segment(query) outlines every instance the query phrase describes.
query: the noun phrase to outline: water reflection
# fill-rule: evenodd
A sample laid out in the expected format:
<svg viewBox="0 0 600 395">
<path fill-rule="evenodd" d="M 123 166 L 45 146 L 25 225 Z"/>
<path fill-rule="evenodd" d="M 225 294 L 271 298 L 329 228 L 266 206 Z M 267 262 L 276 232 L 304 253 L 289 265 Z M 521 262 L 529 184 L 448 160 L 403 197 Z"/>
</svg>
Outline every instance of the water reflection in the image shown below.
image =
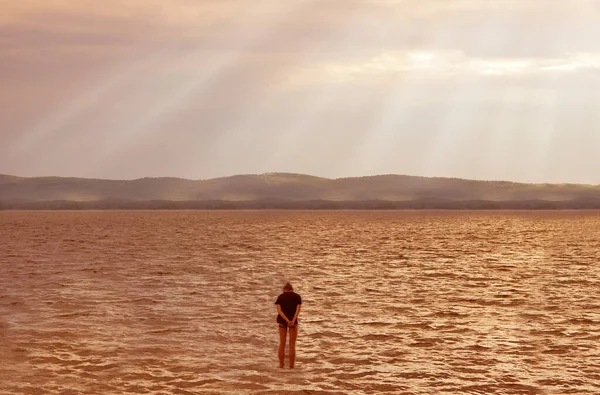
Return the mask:
<svg viewBox="0 0 600 395">
<path fill-rule="evenodd" d="M 238 393 L 271 394 L 316 392 L 361 394 L 398 393 L 599 393 L 600 355 L 596 346 L 600 336 L 599 270 L 600 214 L 591 212 L 37 212 L 1 212 L 0 257 L 4 274 L 0 279 L 0 357 L 0 391 L 13 394 L 116 393 Z M 277 367 L 278 330 L 273 302 L 287 279 L 304 296 L 296 372 L 281 372 Z"/>
</svg>

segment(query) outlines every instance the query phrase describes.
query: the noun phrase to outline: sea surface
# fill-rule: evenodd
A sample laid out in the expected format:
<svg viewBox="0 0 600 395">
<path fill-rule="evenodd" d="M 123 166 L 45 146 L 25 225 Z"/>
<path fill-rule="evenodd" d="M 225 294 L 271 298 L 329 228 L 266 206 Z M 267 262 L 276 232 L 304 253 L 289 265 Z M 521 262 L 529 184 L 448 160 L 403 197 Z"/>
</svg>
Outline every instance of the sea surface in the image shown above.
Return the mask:
<svg viewBox="0 0 600 395">
<path fill-rule="evenodd" d="M 385 394 L 600 394 L 600 212 L 538 212 L 350 211 L 328 212 L 292 211 L 178 211 L 0 212 L 0 395 L 31 394 Z M 287 280 L 303 298 L 295 370 L 277 368 L 278 329 L 274 302 Z"/>
</svg>

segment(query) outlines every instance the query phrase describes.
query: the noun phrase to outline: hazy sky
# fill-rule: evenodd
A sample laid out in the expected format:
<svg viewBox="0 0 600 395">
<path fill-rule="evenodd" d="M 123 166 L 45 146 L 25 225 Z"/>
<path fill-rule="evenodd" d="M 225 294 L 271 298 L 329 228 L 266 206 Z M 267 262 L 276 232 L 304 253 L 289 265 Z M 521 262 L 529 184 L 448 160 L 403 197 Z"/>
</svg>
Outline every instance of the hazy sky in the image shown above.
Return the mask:
<svg viewBox="0 0 600 395">
<path fill-rule="evenodd" d="M 396 173 L 400 174 L 542 182 L 576 182 L 600 184 L 600 0 L 74 0 L 0 0 L 0 173 L 28 176 L 53 175 L 127 179 L 148 176 L 173 176 L 197 179 L 244 173 L 293 172 L 335 177 Z"/>
</svg>

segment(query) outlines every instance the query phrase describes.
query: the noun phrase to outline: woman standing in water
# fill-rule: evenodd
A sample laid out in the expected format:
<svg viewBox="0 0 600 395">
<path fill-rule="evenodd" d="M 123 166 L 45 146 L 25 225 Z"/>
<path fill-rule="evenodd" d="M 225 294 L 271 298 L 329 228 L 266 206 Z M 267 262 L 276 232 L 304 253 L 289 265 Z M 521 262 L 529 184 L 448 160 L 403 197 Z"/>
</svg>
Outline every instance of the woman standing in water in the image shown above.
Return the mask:
<svg viewBox="0 0 600 395">
<path fill-rule="evenodd" d="M 283 289 L 283 293 L 278 297 L 275 303 L 277 306 L 277 321 L 279 325 L 280 342 L 278 352 L 280 368 L 284 368 L 284 363 L 286 339 L 287 332 L 289 327 L 290 340 L 289 347 L 290 370 L 294 368 L 295 356 L 295 347 L 297 336 L 298 317 L 301 307 L 302 301 L 300 295 L 294 292 L 291 283 L 286 283 Z"/>
</svg>

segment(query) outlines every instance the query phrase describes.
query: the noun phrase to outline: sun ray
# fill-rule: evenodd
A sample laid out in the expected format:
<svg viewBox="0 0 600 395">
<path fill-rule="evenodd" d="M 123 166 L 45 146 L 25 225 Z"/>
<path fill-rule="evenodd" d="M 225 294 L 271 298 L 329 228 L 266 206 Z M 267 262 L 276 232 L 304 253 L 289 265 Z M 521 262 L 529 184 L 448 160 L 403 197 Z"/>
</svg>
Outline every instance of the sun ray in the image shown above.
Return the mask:
<svg viewBox="0 0 600 395">
<path fill-rule="evenodd" d="M 456 87 L 446 99 L 441 114 L 431 114 L 439 119 L 432 141 L 423 156 L 423 174 L 431 176 L 464 176 L 469 168 L 475 168 L 482 163 L 459 163 L 471 160 L 462 156 L 460 152 L 469 151 L 467 137 L 470 131 L 480 134 L 486 133 L 485 129 L 472 131 L 478 120 L 482 120 L 481 114 L 473 109 L 485 107 L 485 103 L 477 103 L 482 98 L 488 98 L 489 103 L 493 103 L 494 99 L 489 99 L 490 95 L 491 81 L 484 76 L 479 76 L 471 72 L 464 75 L 464 79 L 454 79 L 453 82 L 457 83 Z M 489 35 L 498 36 L 499 32 L 494 30 L 484 32 L 475 40 L 481 44 L 489 41 Z M 442 174 L 439 169 L 448 168 L 454 162 L 454 168 L 460 168 L 464 174 Z M 499 148 L 493 145 L 489 145 L 485 147 L 479 147 L 479 151 L 485 148 L 492 150 Z M 512 35 L 510 28 L 502 35 Z M 480 153 L 476 157 L 478 161 L 485 156 Z"/>
<path fill-rule="evenodd" d="M 320 83 L 309 95 L 303 94 L 304 84 L 314 84 L 314 81 L 306 81 L 298 80 L 298 74 L 302 74 L 303 68 L 311 69 L 311 60 L 301 60 L 299 66 L 289 68 L 289 76 L 282 81 L 283 93 L 297 101 L 297 105 L 285 115 L 287 119 L 285 126 L 282 130 L 277 130 L 277 134 L 272 136 L 273 144 L 277 148 L 264 157 L 262 165 L 265 170 L 285 167 L 286 158 L 293 156 L 299 146 L 320 133 L 315 127 L 319 119 L 326 118 L 328 109 L 338 100 L 343 97 L 344 93 L 347 88 L 344 84 L 331 79 Z M 217 152 L 221 152 L 231 147 L 234 142 L 243 145 L 250 131 L 263 127 L 265 120 L 261 116 L 272 102 L 268 100 L 262 100 L 248 108 L 228 130 L 230 130 L 220 139 L 216 148 Z M 359 20 L 347 20 L 332 36 L 324 37 L 328 41 L 334 41 L 341 48 L 351 45 L 352 37 L 347 33 L 353 29 L 360 29 L 366 22 Z M 309 51 L 307 57 L 318 56 Z M 297 170 L 291 167 L 285 170 L 292 172 Z M 277 101 L 278 95 L 276 94 L 270 98 Z"/>
<path fill-rule="evenodd" d="M 250 33 L 244 29 L 240 28 L 235 32 L 227 32 L 227 39 L 239 45 L 243 50 L 222 50 L 218 52 L 211 52 L 210 63 L 206 63 L 204 57 L 205 53 L 203 49 L 189 51 L 184 56 L 189 59 L 190 64 L 205 63 L 199 65 L 199 73 L 192 72 L 189 79 L 185 78 L 177 83 L 173 81 L 167 93 L 152 102 L 152 108 L 143 115 L 137 116 L 135 121 L 127 120 L 121 125 L 116 128 L 122 133 L 113 140 L 109 152 L 112 155 L 125 150 L 141 138 L 147 138 L 154 133 L 160 131 L 154 128 L 171 118 L 184 106 L 189 106 L 190 101 L 209 101 L 208 93 L 217 88 L 222 77 L 232 68 L 237 66 L 242 59 L 253 51 L 253 47 L 259 43 L 270 34 L 283 28 L 288 16 L 312 4 L 315 0 L 300 0 L 290 4 L 277 3 L 275 8 L 271 2 L 264 2 L 253 8 L 252 12 L 239 15 L 239 25 L 254 25 L 263 19 L 265 15 L 272 14 L 276 17 L 265 24 L 260 28 L 254 28 Z M 171 64 L 161 75 L 167 75 L 175 73 L 179 70 L 179 64 Z M 220 141 L 228 141 L 227 131 L 222 131 Z"/>
<path fill-rule="evenodd" d="M 134 82 L 147 98 L 154 95 L 152 79 L 165 78 L 176 73 L 183 63 L 196 64 L 203 59 L 204 49 L 185 49 L 194 44 L 188 36 L 168 43 L 169 45 L 159 49 L 148 49 L 137 60 L 122 64 L 104 72 L 104 77 L 88 86 L 80 95 L 39 121 L 20 136 L 11 148 L 11 153 L 17 156 L 21 155 L 42 144 L 76 123 L 100 105 L 110 100 L 119 102 L 124 106 L 135 105 L 135 95 L 140 92 L 123 92 L 126 87 Z M 142 112 L 123 118 L 119 122 L 111 124 L 105 132 L 106 157 L 126 149 L 143 135 L 152 131 L 152 128 L 170 117 L 181 105 L 185 105 L 192 97 L 198 97 L 218 84 L 220 76 L 239 61 L 245 54 L 252 50 L 251 47 L 283 23 L 285 15 L 293 14 L 298 8 L 306 6 L 310 0 L 294 2 L 295 6 L 281 4 L 274 6 L 269 2 L 260 3 L 249 12 L 238 15 L 240 25 L 258 24 L 261 18 L 270 14 L 276 15 L 276 19 L 251 32 L 240 28 L 222 33 L 237 44 L 243 43 L 241 51 L 229 50 L 215 51 L 211 53 L 210 62 L 200 65 L 201 73 L 195 73 L 193 78 L 171 83 L 168 92 L 152 101 L 151 107 Z M 91 166 L 99 166 L 106 158 L 98 158 L 98 163 Z M 186 62 L 176 62 L 176 56 L 180 57 Z M 163 65 L 163 70 L 156 70 L 156 65 Z M 110 117 L 110 112 L 105 114 Z"/>
</svg>

